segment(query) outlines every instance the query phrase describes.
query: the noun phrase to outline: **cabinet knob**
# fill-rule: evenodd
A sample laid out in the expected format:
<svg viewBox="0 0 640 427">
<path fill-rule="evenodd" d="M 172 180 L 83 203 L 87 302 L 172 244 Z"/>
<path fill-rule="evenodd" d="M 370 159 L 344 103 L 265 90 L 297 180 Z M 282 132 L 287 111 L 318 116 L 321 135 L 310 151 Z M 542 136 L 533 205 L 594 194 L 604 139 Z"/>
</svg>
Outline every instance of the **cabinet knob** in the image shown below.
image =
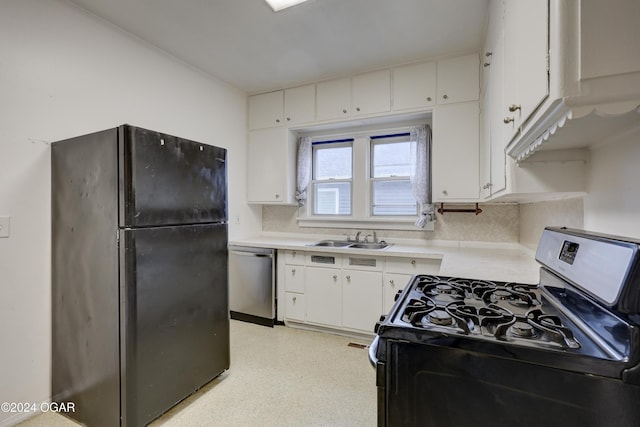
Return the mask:
<svg viewBox="0 0 640 427">
<path fill-rule="evenodd" d="M 448 191 L 446 190 L 442 190 L 442 194 L 446 196 L 448 195 Z"/>
<path fill-rule="evenodd" d="M 286 120 L 289 121 L 292 119 L 289 117 L 287 117 Z"/>
<path fill-rule="evenodd" d="M 416 264 L 416 260 L 414 259 L 412 259 L 411 262 L 412 265 L 415 265 Z"/>
<path fill-rule="evenodd" d="M 446 93 L 444 96 L 443 94 L 443 99 L 448 99 L 448 95 Z"/>
<path fill-rule="evenodd" d="M 296 255 L 296 251 L 293 251 L 292 253 L 292 257 L 295 257 Z"/>
<path fill-rule="evenodd" d="M 491 64 L 489 62 L 485 62 L 484 64 L 483 62 L 483 65 L 485 68 L 490 66 Z"/>
<path fill-rule="evenodd" d="M 332 278 L 335 280 L 333 281 L 337 280 L 337 275 L 333 275 Z"/>
<path fill-rule="evenodd" d="M 506 124 L 510 124 L 508 123 L 514 122 L 515 118 L 513 117 L 505 117 L 503 120 L 503 122 Z"/>
<path fill-rule="evenodd" d="M 297 298 L 295 295 L 292 300 L 294 303 L 296 302 Z"/>
<path fill-rule="evenodd" d="M 358 111 L 360 111 L 360 107 L 356 107 L 356 111 L 360 112 Z"/>
<path fill-rule="evenodd" d="M 291 270 L 293 276 L 294 274 L 295 276 L 296 271 L 295 267 L 294 269 Z"/>
<path fill-rule="evenodd" d="M 281 197 L 280 196 L 279 194 L 275 194 L 275 198 L 277 199 Z"/>
<path fill-rule="evenodd" d="M 485 57 L 490 57 L 492 56 L 492 52 L 491 51 L 487 51 L 486 53 L 485 51 Z"/>
<path fill-rule="evenodd" d="M 428 97 L 426 98 L 428 102 L 431 102 L 432 101 L 432 97 Z"/>
<path fill-rule="evenodd" d="M 508 107 L 508 109 L 510 112 L 514 112 L 521 109 L 521 107 L 520 105 L 512 104 Z"/>
<path fill-rule="evenodd" d="M 483 185 L 482 189 L 489 189 L 492 185 L 493 184 L 489 182 L 487 183 L 484 185 Z"/>
<path fill-rule="evenodd" d="M 280 119 L 276 119 L 276 123 L 280 123 Z"/>
<path fill-rule="evenodd" d="M 393 280 L 389 280 L 389 282 L 391 286 L 395 286 L 394 280 L 392 279 Z"/>
<path fill-rule="evenodd" d="M 347 281 L 350 281 L 351 278 L 350 275 L 347 275 L 346 278 Z"/>
<path fill-rule="evenodd" d="M 346 111 L 348 110 L 344 109 L 341 111 L 345 114 L 348 112 Z"/>
</svg>

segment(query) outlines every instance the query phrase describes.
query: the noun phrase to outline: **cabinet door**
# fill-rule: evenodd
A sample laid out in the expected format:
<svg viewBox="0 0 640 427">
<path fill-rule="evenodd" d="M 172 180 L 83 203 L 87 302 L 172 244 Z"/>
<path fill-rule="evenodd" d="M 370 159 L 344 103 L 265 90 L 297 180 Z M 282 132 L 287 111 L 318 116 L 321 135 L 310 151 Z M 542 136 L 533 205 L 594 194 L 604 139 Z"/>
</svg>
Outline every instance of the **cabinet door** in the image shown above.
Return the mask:
<svg viewBox="0 0 640 427">
<path fill-rule="evenodd" d="M 274 92 L 251 96 L 249 97 L 248 102 L 249 129 L 258 129 L 278 126 L 283 123 L 283 90 Z"/>
<path fill-rule="evenodd" d="M 412 275 L 408 274 L 388 273 L 384 273 L 383 294 L 383 313 L 388 315 L 395 302 L 396 295 L 405 288 L 411 279 Z"/>
<path fill-rule="evenodd" d="M 308 322 L 338 327 L 342 325 L 342 291 L 341 270 L 337 269 L 313 267 L 306 267 L 306 275 L 305 297 L 307 309 L 306 318 Z"/>
<path fill-rule="evenodd" d="M 470 102 L 440 106 L 435 109 L 433 117 L 432 176 L 433 197 L 435 202 L 458 201 L 477 201 L 479 194 L 479 109 L 478 102 Z"/>
<path fill-rule="evenodd" d="M 525 122 L 538 106 L 548 95 L 548 1 L 533 1 L 505 0 L 504 18 L 505 60 L 505 72 L 504 76 L 505 94 L 502 117 L 513 119 L 513 126 L 507 137 L 511 139 L 521 125 Z"/>
<path fill-rule="evenodd" d="M 428 63 L 413 64 L 395 68 L 393 72 L 393 110 L 421 109 L 435 105 L 436 93 L 436 62 L 426 62 Z"/>
<path fill-rule="evenodd" d="M 249 131 L 247 172 L 248 186 L 248 203 L 285 203 L 288 199 L 287 195 L 290 191 L 288 173 L 294 173 L 288 170 L 292 154 L 289 150 L 287 131 L 284 127 Z"/>
<path fill-rule="evenodd" d="M 285 282 L 285 290 L 289 292 L 293 292 L 304 293 L 305 287 L 305 276 L 304 267 L 299 265 L 289 265 L 288 263 L 285 267 L 285 274 L 284 278 Z"/>
<path fill-rule="evenodd" d="M 352 80 L 352 114 L 355 116 L 386 112 L 390 110 L 390 70 L 383 70 L 354 76 Z"/>
<path fill-rule="evenodd" d="M 315 120 L 315 84 L 303 86 L 284 90 L 284 120 L 287 125 L 291 125 L 311 122 Z"/>
<path fill-rule="evenodd" d="M 338 79 L 323 82 L 316 84 L 316 120 L 323 120 L 343 118 L 349 117 L 351 113 L 350 109 L 351 103 L 351 78 Z"/>
<path fill-rule="evenodd" d="M 342 315 L 342 325 L 347 328 L 356 329 L 368 332 L 373 333 L 374 327 L 383 312 L 382 303 L 382 273 L 369 271 L 344 270 L 343 275 L 342 298 L 343 298 Z"/>
<path fill-rule="evenodd" d="M 439 61 L 437 62 L 437 88 L 438 104 L 446 104 L 477 100 L 479 99 L 479 58 L 477 54 L 462 56 Z"/>
<path fill-rule="evenodd" d="M 305 321 L 305 295 L 300 293 L 286 292 L 285 295 L 285 318 L 288 319 L 300 321 Z"/>
</svg>

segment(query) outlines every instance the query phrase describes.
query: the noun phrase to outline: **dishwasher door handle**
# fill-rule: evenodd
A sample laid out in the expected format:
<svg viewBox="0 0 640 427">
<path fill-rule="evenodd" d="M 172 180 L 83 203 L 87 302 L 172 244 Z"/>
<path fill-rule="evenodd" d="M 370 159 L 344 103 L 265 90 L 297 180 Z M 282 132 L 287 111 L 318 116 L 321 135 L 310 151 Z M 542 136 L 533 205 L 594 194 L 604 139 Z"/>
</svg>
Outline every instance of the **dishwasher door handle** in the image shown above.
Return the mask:
<svg viewBox="0 0 640 427">
<path fill-rule="evenodd" d="M 236 255 L 251 257 L 271 258 L 273 257 L 272 254 L 265 254 L 250 252 L 245 252 L 235 251 L 231 250 L 233 251 L 229 251 L 229 253 Z"/>
</svg>

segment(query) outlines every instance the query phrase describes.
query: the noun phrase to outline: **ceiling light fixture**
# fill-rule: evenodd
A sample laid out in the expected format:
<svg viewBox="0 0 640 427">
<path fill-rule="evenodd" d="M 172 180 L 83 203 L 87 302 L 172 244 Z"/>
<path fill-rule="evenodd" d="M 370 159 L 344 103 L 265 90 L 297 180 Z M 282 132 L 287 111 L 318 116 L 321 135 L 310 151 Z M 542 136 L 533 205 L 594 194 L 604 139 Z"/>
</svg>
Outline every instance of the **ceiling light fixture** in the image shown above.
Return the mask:
<svg viewBox="0 0 640 427">
<path fill-rule="evenodd" d="M 286 8 L 302 3 L 308 0 L 266 0 L 266 1 L 271 7 L 274 11 L 275 12 L 277 12 Z"/>
</svg>

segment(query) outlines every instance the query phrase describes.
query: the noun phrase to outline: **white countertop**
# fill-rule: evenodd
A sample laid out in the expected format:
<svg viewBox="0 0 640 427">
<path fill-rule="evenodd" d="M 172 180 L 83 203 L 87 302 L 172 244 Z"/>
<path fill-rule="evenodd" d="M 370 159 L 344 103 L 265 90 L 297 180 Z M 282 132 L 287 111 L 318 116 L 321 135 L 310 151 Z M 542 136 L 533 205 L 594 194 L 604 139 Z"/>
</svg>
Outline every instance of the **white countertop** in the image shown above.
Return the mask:
<svg viewBox="0 0 640 427">
<path fill-rule="evenodd" d="M 313 247 L 308 244 L 325 239 L 332 239 L 332 236 L 319 236 L 315 235 L 295 236 L 287 234 L 274 233 L 248 238 L 244 238 L 230 241 L 229 245 L 246 246 L 287 250 L 300 250 L 316 252 L 343 253 L 356 253 L 374 256 L 395 257 L 411 257 L 441 259 L 440 275 L 445 276 L 502 281 L 512 281 L 524 283 L 539 283 L 539 264 L 535 261 L 533 252 L 517 244 L 499 244 L 488 242 L 431 242 L 425 243 L 406 239 L 396 242 L 390 241 L 394 245 L 381 250 L 374 250 L 328 247 Z"/>
</svg>

